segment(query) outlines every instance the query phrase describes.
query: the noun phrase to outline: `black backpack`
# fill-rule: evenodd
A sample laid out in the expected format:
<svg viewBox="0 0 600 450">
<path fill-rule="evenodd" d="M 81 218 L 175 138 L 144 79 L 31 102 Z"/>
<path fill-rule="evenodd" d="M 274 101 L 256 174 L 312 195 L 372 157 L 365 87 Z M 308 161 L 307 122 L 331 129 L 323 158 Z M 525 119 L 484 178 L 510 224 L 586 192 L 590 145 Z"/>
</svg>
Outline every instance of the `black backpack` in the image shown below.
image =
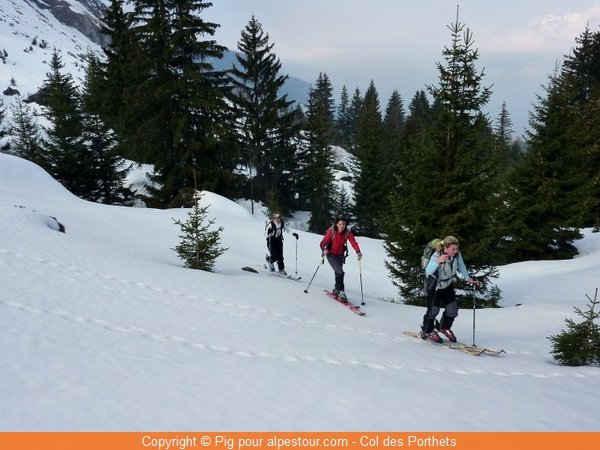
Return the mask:
<svg viewBox="0 0 600 450">
<path fill-rule="evenodd" d="M 265 236 L 268 241 L 270 237 L 274 237 L 271 233 L 276 230 L 275 224 L 274 224 L 273 220 L 270 220 L 266 222 L 265 227 Z M 281 238 L 283 239 L 283 233 L 286 229 L 284 220 L 281 220 L 282 229 L 281 227 L 282 234 Z"/>
</svg>

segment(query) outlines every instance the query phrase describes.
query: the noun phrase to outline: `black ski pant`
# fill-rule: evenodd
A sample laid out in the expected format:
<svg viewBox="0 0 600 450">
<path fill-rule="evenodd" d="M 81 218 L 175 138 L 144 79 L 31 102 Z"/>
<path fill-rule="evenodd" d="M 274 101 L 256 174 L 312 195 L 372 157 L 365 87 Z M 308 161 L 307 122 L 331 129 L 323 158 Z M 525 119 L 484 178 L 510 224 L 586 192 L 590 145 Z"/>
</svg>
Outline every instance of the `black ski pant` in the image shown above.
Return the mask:
<svg viewBox="0 0 600 450">
<path fill-rule="evenodd" d="M 341 291 L 345 290 L 344 285 L 344 275 L 343 266 L 346 258 L 342 255 L 334 255 L 328 252 L 327 256 L 327 260 L 330 265 L 334 271 L 335 275 L 335 285 L 334 290 Z"/>
<path fill-rule="evenodd" d="M 437 290 L 433 289 L 427 292 L 427 310 L 423 318 L 423 324 L 422 328 L 425 333 L 429 333 L 433 331 L 435 327 L 435 320 L 441 308 L 444 308 L 440 323 L 439 328 L 448 330 L 452 327 L 454 320 L 458 315 L 459 306 L 457 301 L 453 284 L 445 288 Z"/>
<path fill-rule="evenodd" d="M 283 239 L 269 238 L 267 240 L 267 244 L 270 254 L 270 261 L 273 265 L 277 262 L 278 270 L 280 271 L 284 270 L 285 266 L 284 264 L 283 251 Z"/>
</svg>

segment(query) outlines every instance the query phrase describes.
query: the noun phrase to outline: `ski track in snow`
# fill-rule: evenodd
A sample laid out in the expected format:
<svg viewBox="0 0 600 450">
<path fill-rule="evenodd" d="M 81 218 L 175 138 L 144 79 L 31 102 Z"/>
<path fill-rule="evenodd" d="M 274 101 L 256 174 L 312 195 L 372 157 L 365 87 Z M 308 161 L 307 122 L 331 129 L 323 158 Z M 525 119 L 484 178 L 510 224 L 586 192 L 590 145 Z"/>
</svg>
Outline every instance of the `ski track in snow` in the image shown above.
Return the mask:
<svg viewBox="0 0 600 450">
<path fill-rule="evenodd" d="M 210 351 L 242 358 L 264 358 L 277 360 L 288 363 L 315 363 L 339 366 L 357 366 L 372 370 L 413 371 L 421 373 L 444 372 L 459 375 L 490 375 L 500 377 L 529 377 L 543 379 L 563 377 L 582 378 L 600 376 L 597 371 L 582 369 L 565 373 L 554 371 L 544 373 L 540 372 L 508 371 L 457 368 L 421 367 L 409 367 L 403 365 L 317 357 L 309 355 L 291 355 L 283 356 L 261 351 L 257 352 L 231 348 L 224 346 L 207 344 L 176 335 L 158 334 L 142 328 L 115 324 L 99 318 L 87 317 L 60 309 L 34 307 L 10 300 L 0 300 L 1 305 L 29 313 L 53 316 L 70 322 L 99 327 L 109 331 L 129 334 L 159 342 L 168 342 L 203 351 Z M 216 300 L 179 291 L 166 289 L 142 282 L 130 280 L 107 274 L 92 271 L 38 257 L 34 257 L 0 248 L 0 254 L 35 262 L 52 268 L 65 269 L 72 273 L 99 280 L 108 281 L 175 297 L 200 301 L 221 307 L 238 309 L 250 313 L 230 312 L 225 313 L 236 317 L 253 319 L 252 313 L 270 316 L 273 321 L 286 325 L 308 325 L 330 330 L 336 330 L 373 336 L 396 342 L 422 344 L 407 336 L 397 336 L 376 331 L 325 323 L 314 320 L 307 320 L 264 308 L 258 308 L 248 305 Z M 21 267 L 36 274 L 48 276 L 48 272 L 35 270 L 28 266 Z M 119 293 L 119 290 L 103 284 L 94 287 Z M 160 297 L 159 301 L 167 305 L 176 306 L 176 302 Z M 508 351 L 508 354 L 532 355 L 531 352 Z M 80 279 L 67 277 L 61 272 L 60 277 L 77 283 Z M 188 307 L 203 310 L 202 306 L 191 303 Z M 0 261 L 0 265 L 10 265 L 4 261 Z M 474 356 L 464 355 L 471 358 Z"/>
</svg>

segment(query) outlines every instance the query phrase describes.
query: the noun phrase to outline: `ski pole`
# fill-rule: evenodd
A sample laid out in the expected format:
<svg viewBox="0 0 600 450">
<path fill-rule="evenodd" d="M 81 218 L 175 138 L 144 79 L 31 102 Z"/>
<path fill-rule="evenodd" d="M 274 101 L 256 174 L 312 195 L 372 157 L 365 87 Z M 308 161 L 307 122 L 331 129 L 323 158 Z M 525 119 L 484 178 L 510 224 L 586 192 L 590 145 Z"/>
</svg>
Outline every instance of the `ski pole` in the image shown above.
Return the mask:
<svg viewBox="0 0 600 450">
<path fill-rule="evenodd" d="M 293 235 L 294 236 L 296 240 L 295 253 L 295 275 L 297 275 L 297 271 L 298 255 L 298 241 L 299 237 L 297 233 L 294 232 Z"/>
<path fill-rule="evenodd" d="M 475 325 L 476 305 L 476 297 L 475 293 L 476 289 L 476 282 L 472 284 L 473 292 L 473 318 L 472 323 L 473 321 L 472 340 L 472 346 L 475 347 Z"/>
<path fill-rule="evenodd" d="M 362 272 L 362 266 L 361 259 L 359 259 L 359 273 L 361 292 L 361 305 L 365 305 L 363 291 Z"/>
<path fill-rule="evenodd" d="M 308 293 L 308 290 L 314 279 L 320 267 L 320 266 L 324 264 L 324 256 L 321 256 L 321 258 L 320 262 L 315 271 L 308 285 L 304 291 L 306 293 Z"/>
</svg>

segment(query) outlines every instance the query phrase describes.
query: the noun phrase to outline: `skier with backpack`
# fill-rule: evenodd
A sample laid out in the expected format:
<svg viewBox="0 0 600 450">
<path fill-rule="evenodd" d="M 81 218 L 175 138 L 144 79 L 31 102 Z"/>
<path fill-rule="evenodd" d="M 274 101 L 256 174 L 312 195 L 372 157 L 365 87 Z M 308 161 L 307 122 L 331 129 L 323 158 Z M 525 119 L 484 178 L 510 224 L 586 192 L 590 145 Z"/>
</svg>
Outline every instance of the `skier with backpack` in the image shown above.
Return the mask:
<svg viewBox="0 0 600 450">
<path fill-rule="evenodd" d="M 332 226 L 328 228 L 320 244 L 322 255 L 326 257 L 335 274 L 335 285 L 333 293 L 337 298 L 343 302 L 349 302 L 345 293 L 343 265 L 348 254 L 347 242 L 349 241 L 357 255 L 359 262 L 362 258 L 362 254 L 359 246 L 352 232 L 348 227 L 348 220 L 345 218 L 337 218 Z"/>
<path fill-rule="evenodd" d="M 427 246 L 423 255 L 422 263 L 425 267 L 425 289 L 427 297 L 427 310 L 423 318 L 423 323 L 421 329 L 421 339 L 428 339 L 439 343 L 443 342 L 437 331 L 441 332 L 452 342 L 457 342 L 456 337 L 451 329 L 459 309 L 453 282 L 455 276 L 460 273 L 469 283 L 475 283 L 474 279 L 470 277 L 459 249 L 459 240 L 452 236 L 448 236 L 441 240 L 433 240 Z M 435 319 L 443 307 L 444 311 L 439 322 Z M 424 264 L 427 259 L 427 254 L 431 254 L 429 260 Z"/>
<path fill-rule="evenodd" d="M 267 247 L 270 253 L 266 257 L 267 264 L 269 271 L 274 272 L 275 270 L 275 264 L 277 264 L 279 274 L 283 276 L 287 276 L 285 268 L 283 253 L 283 232 L 287 230 L 283 219 L 279 213 L 275 213 L 267 224 L 265 230 L 267 243 Z"/>
</svg>

